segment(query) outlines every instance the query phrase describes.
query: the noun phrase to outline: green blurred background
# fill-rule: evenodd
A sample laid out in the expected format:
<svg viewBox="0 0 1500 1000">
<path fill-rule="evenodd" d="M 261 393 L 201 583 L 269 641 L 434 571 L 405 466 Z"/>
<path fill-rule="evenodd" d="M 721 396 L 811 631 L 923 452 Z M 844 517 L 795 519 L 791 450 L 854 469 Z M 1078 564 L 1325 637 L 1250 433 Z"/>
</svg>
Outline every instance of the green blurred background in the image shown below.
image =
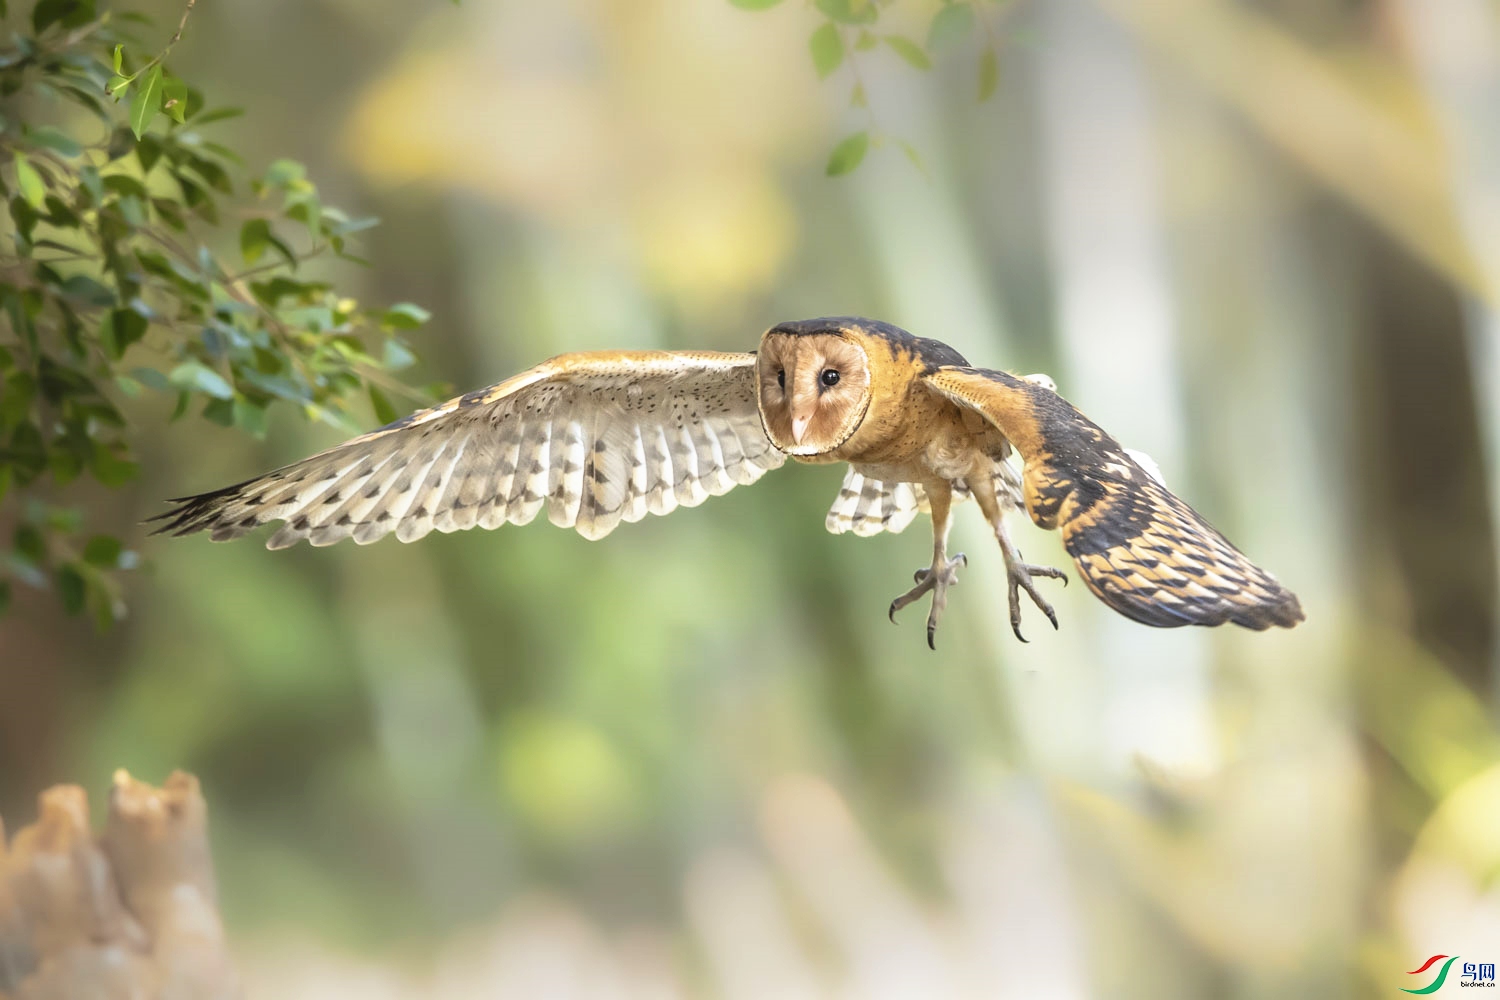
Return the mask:
<svg viewBox="0 0 1500 1000">
<path fill-rule="evenodd" d="M 806 45 L 821 16 L 800 2 L 751 13 L 721 0 L 219 0 L 199 3 L 173 62 L 214 100 L 251 111 L 226 127 L 236 148 L 303 160 L 331 201 L 386 222 L 363 239 L 370 270 L 339 273 L 342 286 L 427 305 L 435 318 L 416 339 L 428 377 L 474 389 L 564 350 L 623 347 L 748 349 L 774 321 L 840 313 L 868 314 L 952 343 L 978 364 L 1052 373 L 1064 394 L 1128 444 L 1151 453 L 1179 492 L 1300 594 L 1309 620 L 1293 632 L 1155 631 L 1118 619 L 1077 585 L 1054 592 L 1061 632 L 1030 613 L 1025 647 L 1008 634 L 1001 558 L 973 507 L 961 508 L 955 539 L 971 558 L 931 654 L 914 609 L 893 629 L 884 608 L 929 554 L 926 524 L 868 541 L 823 533 L 839 470 L 789 467 L 699 508 L 625 527 L 598 544 L 546 525 L 274 554 L 256 545 L 142 537 L 160 499 L 233 482 L 338 441 L 336 429 L 275 421 L 264 442 L 137 400 L 144 476 L 129 492 L 97 496 L 99 524 L 130 539 L 148 562 L 128 583 L 129 620 L 105 636 L 23 593 L 0 629 L 0 812 L 19 826 L 39 789 L 65 779 L 100 789 L 115 766 L 155 781 L 177 766 L 200 775 L 209 801 L 225 914 L 253 995 L 272 997 L 1394 997 L 1431 953 L 1500 960 L 1500 733 L 1496 733 L 1496 509 L 1500 502 L 1500 8 L 1487 0 L 1039 0 L 982 9 L 1000 40 L 998 93 L 975 101 L 978 37 L 961 42 L 919 74 L 885 47 L 857 55 L 871 110 L 847 109 L 850 67 L 820 85 Z M 823 176 L 829 149 L 872 117 L 879 130 L 916 147 L 920 170 L 889 143 L 846 178 Z M 920 37 L 938 3 L 900 0 L 882 17 Z M 1067 565 L 1059 542 L 1017 521 L 1030 560 Z M 136 4 L 174 24 L 179 3 Z"/>
</svg>

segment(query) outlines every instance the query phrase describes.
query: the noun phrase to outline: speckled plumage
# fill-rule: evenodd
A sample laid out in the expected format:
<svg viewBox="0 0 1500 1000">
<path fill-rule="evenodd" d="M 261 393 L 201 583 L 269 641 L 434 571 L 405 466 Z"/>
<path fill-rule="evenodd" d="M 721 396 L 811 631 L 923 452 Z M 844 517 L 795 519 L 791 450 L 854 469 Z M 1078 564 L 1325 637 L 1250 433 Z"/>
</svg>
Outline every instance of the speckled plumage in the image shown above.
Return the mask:
<svg viewBox="0 0 1500 1000">
<path fill-rule="evenodd" d="M 620 352 L 564 355 L 492 387 L 461 396 L 257 479 L 180 501 L 162 530 L 182 534 L 206 529 L 216 542 L 238 537 L 272 520 L 286 522 L 268 541 L 268 548 L 283 548 L 305 539 L 320 547 L 351 537 L 362 545 L 394 531 L 401 542 L 413 541 L 431 532 L 528 523 L 545 509 L 549 520 L 592 539 L 605 536 L 619 524 L 693 505 L 754 480 L 786 460 L 766 439 L 755 410 L 752 383 L 755 355 L 702 352 Z"/>
<path fill-rule="evenodd" d="M 1054 612 L 1035 589 L 1033 576 L 1063 576 L 1058 570 L 1024 564 L 1005 530 L 1004 513 L 1023 507 L 1038 526 L 1058 529 L 1091 591 L 1121 614 L 1152 626 L 1235 623 L 1258 629 L 1302 620 L 1297 600 L 1138 464 L 1132 455 L 1053 391 L 1050 379 L 972 368 L 953 348 L 871 320 L 830 318 L 779 325 L 765 333 L 757 353 L 641 351 L 565 354 L 488 388 L 469 393 L 261 477 L 173 502 L 159 531 L 181 535 L 206 530 L 215 542 L 239 537 L 270 521 L 284 522 L 266 544 L 279 549 L 305 539 L 317 547 L 349 538 L 363 545 L 393 532 L 404 542 L 431 532 L 527 523 L 545 510 L 550 521 L 594 539 L 650 513 L 662 514 L 755 481 L 790 456 L 804 463 L 848 462 L 850 470 L 826 520 L 828 530 L 866 535 L 903 530 L 923 511 L 934 519 L 934 559 L 913 590 L 892 603 L 891 614 L 930 592 L 929 644 L 963 556 L 946 557 L 952 503 L 973 497 L 996 533 L 1008 568 L 1011 623 L 1020 637 L 1018 592 L 1023 588 L 1055 625 Z M 1013 448 L 1023 458 L 1020 472 L 1009 460 Z"/>
</svg>

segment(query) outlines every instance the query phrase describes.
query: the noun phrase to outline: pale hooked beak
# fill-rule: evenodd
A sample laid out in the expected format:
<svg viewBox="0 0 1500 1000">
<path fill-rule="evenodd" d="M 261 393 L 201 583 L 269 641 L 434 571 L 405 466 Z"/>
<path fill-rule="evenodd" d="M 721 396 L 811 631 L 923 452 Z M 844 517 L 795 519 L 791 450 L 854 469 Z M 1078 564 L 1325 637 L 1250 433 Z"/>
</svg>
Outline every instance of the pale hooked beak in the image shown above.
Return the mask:
<svg viewBox="0 0 1500 1000">
<path fill-rule="evenodd" d="M 808 414 L 803 416 L 794 416 L 791 422 L 791 433 L 794 444 L 801 445 L 805 433 L 812 417 Z"/>
</svg>

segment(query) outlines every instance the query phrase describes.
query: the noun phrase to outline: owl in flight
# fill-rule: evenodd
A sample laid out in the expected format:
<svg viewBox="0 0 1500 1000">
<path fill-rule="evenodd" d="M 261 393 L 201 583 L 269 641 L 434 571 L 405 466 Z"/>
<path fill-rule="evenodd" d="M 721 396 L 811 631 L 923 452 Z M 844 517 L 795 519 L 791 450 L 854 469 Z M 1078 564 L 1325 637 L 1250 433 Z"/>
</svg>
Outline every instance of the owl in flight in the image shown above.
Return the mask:
<svg viewBox="0 0 1500 1000">
<path fill-rule="evenodd" d="M 271 521 L 285 522 L 267 541 L 274 550 L 306 540 L 319 547 L 350 537 L 362 545 L 392 532 L 404 543 L 438 531 L 528 523 L 545 508 L 550 522 L 596 540 L 626 522 L 692 505 L 754 481 L 791 458 L 808 464 L 848 463 L 848 472 L 825 522 L 831 533 L 899 532 L 924 510 L 934 528 L 932 564 L 915 572 L 916 586 L 890 603 L 889 616 L 931 593 L 926 635 L 930 646 L 964 555 L 947 554 L 953 503 L 972 497 L 993 530 L 1007 568 L 1010 624 L 1021 641 L 1021 590 L 1057 628 L 1055 612 L 1036 587 L 1036 578 L 1068 579 L 1060 569 L 1024 563 L 1003 518 L 1020 507 L 1043 529 L 1057 528 L 1088 589 L 1125 617 L 1156 627 L 1234 623 L 1257 630 L 1304 620 L 1297 597 L 1255 565 L 1115 441 L 1059 395 L 1045 376 L 1022 377 L 972 366 L 950 346 L 859 317 L 781 323 L 765 333 L 756 352 L 610 351 L 565 354 L 499 383 L 417 413 L 284 468 L 213 492 L 174 500 L 159 531 L 183 535 L 206 529 L 215 542 L 235 538 Z M 1013 448 L 1023 459 L 1019 473 L 1008 460 Z"/>
</svg>

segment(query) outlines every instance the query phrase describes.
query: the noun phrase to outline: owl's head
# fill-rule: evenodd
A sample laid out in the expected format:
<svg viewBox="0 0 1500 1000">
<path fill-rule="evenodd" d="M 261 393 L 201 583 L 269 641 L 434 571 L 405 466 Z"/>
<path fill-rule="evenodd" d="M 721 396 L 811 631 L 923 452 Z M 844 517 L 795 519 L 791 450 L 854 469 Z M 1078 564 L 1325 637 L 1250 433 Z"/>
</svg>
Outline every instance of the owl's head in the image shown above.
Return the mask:
<svg viewBox="0 0 1500 1000">
<path fill-rule="evenodd" d="M 839 447 L 853 434 L 865 416 L 870 400 L 870 369 L 868 357 L 852 331 L 833 320 L 813 320 L 778 325 L 763 335 L 757 356 L 757 400 L 765 429 L 775 447 L 788 454 L 805 456 L 825 454 Z"/>
</svg>

